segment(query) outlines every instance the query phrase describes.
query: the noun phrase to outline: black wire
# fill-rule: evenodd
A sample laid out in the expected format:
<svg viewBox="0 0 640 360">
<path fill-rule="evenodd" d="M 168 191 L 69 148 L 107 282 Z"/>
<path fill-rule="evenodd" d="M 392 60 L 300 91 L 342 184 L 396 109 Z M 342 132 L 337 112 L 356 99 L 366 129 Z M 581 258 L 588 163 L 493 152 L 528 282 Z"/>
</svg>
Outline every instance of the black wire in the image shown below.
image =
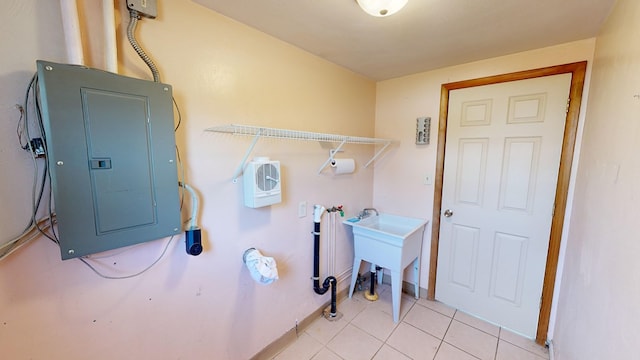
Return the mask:
<svg viewBox="0 0 640 360">
<path fill-rule="evenodd" d="M 21 105 L 16 105 L 20 113 L 20 117 L 18 122 L 17 125 L 16 131 L 20 147 L 24 150 L 28 150 L 29 146 L 29 144 L 27 143 L 23 144 L 23 123 L 25 112 L 24 107 Z"/>
<path fill-rule="evenodd" d="M 183 168 L 182 169 L 183 164 L 182 163 L 178 146 L 177 145 L 175 146 L 176 150 L 177 158 L 178 162 L 180 175 L 179 176 L 179 185 L 180 183 L 180 176 L 182 176 L 182 180 L 183 184 L 185 182 Z M 181 212 L 183 208 L 184 198 L 184 190 L 183 188 L 179 186 L 180 194 L 180 210 Z"/>
<path fill-rule="evenodd" d="M 51 172 L 48 166 L 45 165 L 44 169 L 43 182 L 47 179 L 48 185 L 48 211 L 50 226 L 52 237 L 45 234 L 52 241 L 59 244 L 59 239 L 54 226 L 53 219 L 54 214 L 52 196 L 53 188 L 52 190 Z M 46 133 L 44 127 L 40 102 L 40 94 L 37 85 L 34 90 L 35 92 L 35 96 L 36 116 L 43 142 L 43 147 L 46 161 L 49 162 L 49 154 L 48 150 Z M 38 81 L 36 77 L 36 85 Z"/>
<path fill-rule="evenodd" d="M 27 139 L 27 147 L 33 157 L 33 150 L 31 144 L 29 140 L 30 136 L 29 132 L 28 119 L 29 119 L 28 112 L 29 97 L 31 93 L 37 78 L 37 72 L 32 77 L 28 85 L 25 94 L 23 111 L 24 109 L 25 119 L 23 123 L 23 129 Z M 37 209 L 36 204 L 37 203 L 32 202 L 32 215 L 29 224 L 27 228 L 35 224 L 37 227 L 36 215 L 37 217 Z M 34 182 L 38 181 L 37 180 L 37 164 L 34 157 L 34 168 L 35 166 Z M 34 201 L 35 197 L 35 183 L 33 186 L 32 201 Z"/>
<path fill-rule="evenodd" d="M 50 173 L 47 162 L 49 158 L 48 150 L 46 144 L 46 139 L 39 100 L 38 81 L 37 72 L 32 78 L 28 86 L 25 96 L 25 119 L 23 124 L 24 128 L 24 132 L 27 137 L 27 145 L 33 156 L 35 156 L 29 139 L 31 138 L 28 128 L 28 103 L 30 95 L 33 99 L 35 107 L 36 119 L 34 120 L 43 140 L 45 156 L 45 162 L 43 166 L 43 172 L 40 187 L 37 198 L 33 204 L 31 221 L 29 226 L 34 225 L 40 233 L 55 243 L 59 243 L 55 230 L 54 223 L 54 214 L 52 206 L 52 191 Z M 36 220 L 44 195 L 44 191 L 47 181 L 49 186 L 48 203 L 48 210 L 50 227 L 53 235 L 51 235 L 41 228 Z"/>
<path fill-rule="evenodd" d="M 177 132 L 181 124 L 182 120 L 182 118 L 180 110 L 176 100 L 175 101 L 175 97 L 172 96 L 172 100 L 177 112 L 178 116 L 178 122 L 175 128 L 174 127 L 174 132 Z M 179 169 L 183 178 L 182 180 L 183 182 L 185 181 L 184 176 L 184 172 L 181 170 L 183 165 L 181 160 L 179 148 L 178 148 L 177 144 L 175 145 Z M 180 187 L 180 209 L 182 212 L 184 201 L 184 191 L 182 187 Z"/>
<path fill-rule="evenodd" d="M 182 118 L 180 110 L 177 103 L 175 99 L 176 98 L 172 96 L 172 100 L 178 114 L 178 122 L 174 130 L 175 133 L 179 128 L 181 124 Z"/>
</svg>

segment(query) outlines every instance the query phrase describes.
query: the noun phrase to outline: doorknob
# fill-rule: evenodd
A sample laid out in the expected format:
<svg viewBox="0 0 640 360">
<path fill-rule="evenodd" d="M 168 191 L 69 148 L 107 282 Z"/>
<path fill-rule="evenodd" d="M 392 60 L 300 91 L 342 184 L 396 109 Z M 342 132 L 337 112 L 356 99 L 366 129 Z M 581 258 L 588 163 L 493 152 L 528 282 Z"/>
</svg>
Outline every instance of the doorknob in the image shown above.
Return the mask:
<svg viewBox="0 0 640 360">
<path fill-rule="evenodd" d="M 446 209 L 444 212 L 444 216 L 447 217 L 451 217 L 453 215 L 453 211 L 449 209 Z"/>
</svg>

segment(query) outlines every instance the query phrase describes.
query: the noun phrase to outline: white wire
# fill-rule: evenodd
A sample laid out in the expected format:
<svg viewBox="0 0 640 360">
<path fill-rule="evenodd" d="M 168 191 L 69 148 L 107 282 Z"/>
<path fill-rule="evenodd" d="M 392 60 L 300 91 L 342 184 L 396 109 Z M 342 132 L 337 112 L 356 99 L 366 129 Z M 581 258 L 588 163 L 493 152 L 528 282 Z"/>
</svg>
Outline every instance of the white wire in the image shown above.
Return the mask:
<svg viewBox="0 0 640 360">
<path fill-rule="evenodd" d="M 187 184 L 181 181 L 180 186 L 182 187 L 190 193 L 192 200 L 192 206 L 191 213 L 189 230 L 197 229 L 198 204 L 199 200 L 197 194 L 193 188 Z"/>
<path fill-rule="evenodd" d="M 168 241 L 159 257 L 148 266 L 142 270 L 134 274 L 123 276 L 115 276 L 105 275 L 98 271 L 95 267 L 90 264 L 87 260 L 93 260 L 85 257 L 76 258 L 81 261 L 95 273 L 102 278 L 116 280 L 133 278 L 138 276 L 144 273 L 150 269 L 155 265 L 162 259 L 166 252 L 174 237 L 175 236 L 171 236 L 171 237 Z"/>
<path fill-rule="evenodd" d="M 0 254 L 0 260 L 3 260 L 23 246 L 33 240 L 42 235 L 39 230 L 35 232 L 36 228 L 36 223 L 33 224 L 23 231 L 23 233 L 0 246 L 0 251 L 6 251 L 5 253 Z M 44 224 L 40 229 L 44 231 L 45 230 L 50 227 L 50 217 L 45 217 L 38 220 L 37 224 Z M 13 248 L 6 250 L 5 249 L 13 246 Z M 55 217 L 53 221 L 55 224 Z"/>
<path fill-rule="evenodd" d="M 119 251 L 101 255 L 91 254 L 84 256 L 85 259 L 92 260 L 98 260 L 102 259 L 109 258 L 119 255 L 128 251 L 136 247 L 138 247 L 147 244 L 145 243 L 140 243 L 124 248 L 120 248 Z"/>
</svg>

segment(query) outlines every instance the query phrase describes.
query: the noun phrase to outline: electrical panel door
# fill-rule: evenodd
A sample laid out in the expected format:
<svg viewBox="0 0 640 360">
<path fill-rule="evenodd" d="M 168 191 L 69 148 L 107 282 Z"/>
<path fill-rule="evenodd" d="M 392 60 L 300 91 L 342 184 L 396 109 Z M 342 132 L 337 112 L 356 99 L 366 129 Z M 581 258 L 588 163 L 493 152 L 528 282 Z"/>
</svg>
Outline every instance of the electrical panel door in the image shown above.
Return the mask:
<svg viewBox="0 0 640 360">
<path fill-rule="evenodd" d="M 48 164 L 51 171 L 51 178 L 62 258 L 67 259 L 173 235 L 181 232 L 177 173 L 176 164 L 172 93 L 170 85 L 127 77 L 81 66 L 38 61 L 38 80 L 45 132 Z"/>
</svg>

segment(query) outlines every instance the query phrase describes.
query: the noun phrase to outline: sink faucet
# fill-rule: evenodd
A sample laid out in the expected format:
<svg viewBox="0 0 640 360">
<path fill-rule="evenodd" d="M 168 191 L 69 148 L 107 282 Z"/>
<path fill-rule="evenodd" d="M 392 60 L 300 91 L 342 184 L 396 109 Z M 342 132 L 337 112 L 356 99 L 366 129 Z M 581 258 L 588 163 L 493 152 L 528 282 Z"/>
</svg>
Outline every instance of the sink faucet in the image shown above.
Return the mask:
<svg viewBox="0 0 640 360">
<path fill-rule="evenodd" d="M 380 216 L 379 215 L 378 211 L 374 208 L 365 208 L 359 213 L 358 218 L 358 219 L 362 219 L 367 217 L 370 215 L 370 211 L 371 211 L 375 212 L 376 216 Z"/>
</svg>

